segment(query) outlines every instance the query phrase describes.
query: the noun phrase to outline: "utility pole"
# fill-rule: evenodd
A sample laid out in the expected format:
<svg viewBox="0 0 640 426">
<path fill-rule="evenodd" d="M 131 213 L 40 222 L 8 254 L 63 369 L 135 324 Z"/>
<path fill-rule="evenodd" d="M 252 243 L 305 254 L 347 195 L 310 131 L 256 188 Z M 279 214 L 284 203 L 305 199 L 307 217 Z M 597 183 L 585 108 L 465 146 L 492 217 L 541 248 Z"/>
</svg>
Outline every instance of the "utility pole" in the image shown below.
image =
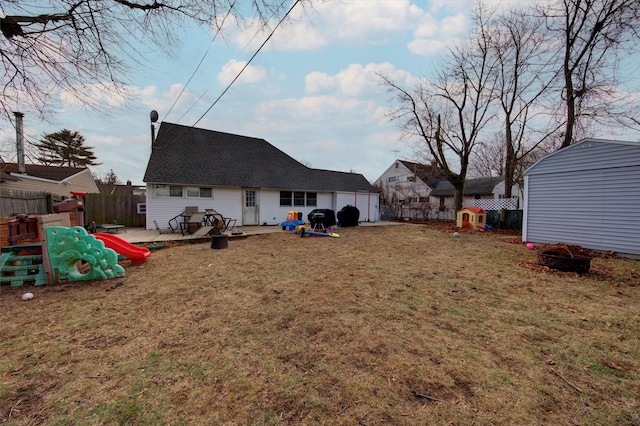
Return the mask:
<svg viewBox="0 0 640 426">
<path fill-rule="evenodd" d="M 24 114 L 20 112 L 13 112 L 16 120 L 16 148 L 17 154 L 18 172 L 22 174 L 26 174 L 26 170 L 24 154 L 24 145 L 23 124 L 23 120 Z"/>
</svg>

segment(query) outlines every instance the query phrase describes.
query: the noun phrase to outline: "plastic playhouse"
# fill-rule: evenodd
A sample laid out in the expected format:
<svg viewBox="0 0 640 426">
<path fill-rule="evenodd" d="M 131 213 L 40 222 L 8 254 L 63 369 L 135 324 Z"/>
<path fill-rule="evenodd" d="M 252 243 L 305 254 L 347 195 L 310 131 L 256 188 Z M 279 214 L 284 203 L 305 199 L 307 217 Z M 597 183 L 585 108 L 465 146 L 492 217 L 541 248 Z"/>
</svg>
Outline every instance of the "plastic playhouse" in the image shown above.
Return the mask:
<svg viewBox="0 0 640 426">
<path fill-rule="evenodd" d="M 486 211 L 481 208 L 477 207 L 466 207 L 457 211 L 457 215 L 456 226 L 460 228 L 466 228 L 472 230 L 486 230 Z"/>
<path fill-rule="evenodd" d="M 9 284 L 13 286 L 20 286 L 26 283 L 37 285 L 50 284 L 59 282 L 119 278 L 125 275 L 124 269 L 118 262 L 120 256 L 128 258 L 132 264 L 142 263 L 151 255 L 148 249 L 135 246 L 115 236 L 107 234 L 90 234 L 82 227 L 73 225 L 69 213 L 45 215 L 19 215 L 7 221 L 3 232 L 8 228 L 8 239 L 2 234 L 3 239 L 0 257 L 0 284 Z"/>
</svg>

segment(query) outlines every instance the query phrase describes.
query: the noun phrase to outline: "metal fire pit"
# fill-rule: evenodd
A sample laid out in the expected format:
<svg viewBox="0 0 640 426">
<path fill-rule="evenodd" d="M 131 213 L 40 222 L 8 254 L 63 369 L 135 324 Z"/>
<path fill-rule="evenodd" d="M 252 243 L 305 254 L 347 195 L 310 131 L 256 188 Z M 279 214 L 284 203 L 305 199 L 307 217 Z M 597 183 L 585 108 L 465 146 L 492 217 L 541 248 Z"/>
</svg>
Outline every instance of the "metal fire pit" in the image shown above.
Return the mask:
<svg viewBox="0 0 640 426">
<path fill-rule="evenodd" d="M 225 234 L 214 234 L 210 236 L 212 237 L 211 245 L 211 249 L 224 249 L 228 247 L 228 236 Z"/>
<path fill-rule="evenodd" d="M 580 274 L 583 274 L 588 272 L 590 268 L 590 262 L 592 258 L 576 250 L 573 251 L 569 248 L 550 248 L 552 249 L 542 250 L 537 253 L 538 264 L 544 266 L 566 272 L 576 272 Z"/>
</svg>

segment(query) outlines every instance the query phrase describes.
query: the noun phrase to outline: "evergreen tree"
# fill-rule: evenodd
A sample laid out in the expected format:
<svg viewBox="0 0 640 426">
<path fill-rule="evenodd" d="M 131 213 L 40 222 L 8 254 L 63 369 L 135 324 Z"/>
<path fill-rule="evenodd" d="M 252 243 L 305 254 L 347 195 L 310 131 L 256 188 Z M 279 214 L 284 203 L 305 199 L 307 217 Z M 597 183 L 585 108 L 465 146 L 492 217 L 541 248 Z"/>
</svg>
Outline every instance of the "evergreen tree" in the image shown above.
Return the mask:
<svg viewBox="0 0 640 426">
<path fill-rule="evenodd" d="M 97 158 L 93 151 L 94 147 L 85 145 L 85 138 L 77 132 L 72 132 L 64 128 L 63 130 L 58 132 L 44 135 L 40 142 L 35 144 L 39 153 L 37 160 L 45 165 L 53 165 L 75 167 L 83 167 L 102 164 L 96 162 Z"/>
</svg>

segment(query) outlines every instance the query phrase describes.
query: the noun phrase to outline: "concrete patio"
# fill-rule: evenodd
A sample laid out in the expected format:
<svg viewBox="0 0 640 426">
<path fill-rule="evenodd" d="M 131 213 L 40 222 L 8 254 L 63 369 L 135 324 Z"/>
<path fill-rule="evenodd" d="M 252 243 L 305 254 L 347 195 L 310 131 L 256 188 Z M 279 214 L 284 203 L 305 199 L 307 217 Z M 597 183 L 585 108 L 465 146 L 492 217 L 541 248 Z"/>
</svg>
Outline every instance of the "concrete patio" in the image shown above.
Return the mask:
<svg viewBox="0 0 640 426">
<path fill-rule="evenodd" d="M 160 233 L 156 230 L 147 230 L 143 228 L 126 228 L 128 229 L 112 233 L 130 243 L 135 244 L 162 242 L 206 242 L 211 240 L 211 236 L 192 234 L 187 234 L 183 235 L 178 231 L 171 233 Z M 235 236 L 230 232 L 225 232 L 229 239 L 238 238 L 245 238 L 249 236 L 271 233 L 284 232 L 280 226 L 243 226 L 234 228 L 243 233 Z M 402 225 L 401 222 L 380 221 L 376 222 L 363 222 L 358 225 L 362 227 Z"/>
</svg>

